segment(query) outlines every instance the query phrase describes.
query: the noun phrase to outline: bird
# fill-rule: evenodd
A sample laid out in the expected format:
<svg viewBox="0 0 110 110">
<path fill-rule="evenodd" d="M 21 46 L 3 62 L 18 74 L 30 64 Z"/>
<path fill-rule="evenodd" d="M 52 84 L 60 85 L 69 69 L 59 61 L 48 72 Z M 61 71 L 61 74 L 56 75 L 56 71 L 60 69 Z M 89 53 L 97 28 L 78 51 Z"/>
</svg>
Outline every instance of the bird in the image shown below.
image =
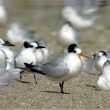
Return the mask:
<svg viewBox="0 0 110 110">
<path fill-rule="evenodd" d="M 63 25 L 60 30 L 59 30 L 57 39 L 58 43 L 62 46 L 63 50 L 66 50 L 70 44 L 74 43 L 78 44 L 79 40 L 79 36 L 77 32 L 74 28 L 71 22 L 67 21 L 65 21 Z"/>
<path fill-rule="evenodd" d="M 25 67 L 24 62 L 29 63 L 29 64 L 32 63 L 33 65 L 37 64 L 37 60 L 36 55 L 35 53 L 37 49 L 46 48 L 44 46 L 40 46 L 37 42 L 31 42 L 25 41 L 23 45 L 23 47 L 20 53 L 19 52 L 17 56 L 16 54 L 15 60 L 17 68 L 18 67 Z"/>
<path fill-rule="evenodd" d="M 101 72 L 101 74 L 98 78 L 96 84 L 97 89 L 100 90 L 110 90 L 110 60 L 108 60 L 104 63 L 103 68 Z"/>
<path fill-rule="evenodd" d="M 10 69 L 7 70 L 6 68 L 7 64 L 7 56 L 5 52 L 1 49 L 0 50 L 0 85 L 3 85 L 1 86 L 6 85 L 7 85 L 13 80 L 15 80 L 19 78 L 20 74 L 24 72 L 26 70 L 22 68 Z"/>
<path fill-rule="evenodd" d="M 64 81 L 66 81 L 72 78 L 77 76 L 81 71 L 82 67 L 82 63 L 80 57 L 81 56 L 88 57 L 88 56 L 82 53 L 80 48 L 76 45 L 78 44 L 71 44 L 70 46 L 69 44 L 68 50 L 68 54 L 65 55 L 61 57 L 59 57 L 49 62 L 38 66 L 39 65 L 34 65 L 26 63 L 24 63 L 27 69 L 28 70 L 32 72 L 34 72 L 38 74 L 41 74 L 45 76 L 54 81 L 58 81 L 60 82 L 59 84 L 61 91 L 59 92 L 64 93 L 63 87 L 64 83 Z"/>
<path fill-rule="evenodd" d="M 13 69 L 9 69 L 7 70 L 4 68 L 0 68 L 0 85 L 5 86 L 3 85 L 8 85 L 11 81 L 16 80 L 20 77 L 20 76 L 25 70 L 26 69 L 17 68 Z"/>
<path fill-rule="evenodd" d="M 26 62 L 27 63 L 35 65 L 37 64 L 37 62 L 36 53 L 35 55 L 36 49 L 46 48 L 44 46 L 40 46 L 39 44 L 35 42 L 31 42 L 25 41 L 23 45 L 23 48 L 20 53 L 18 53 L 15 57 L 15 66 L 18 67 L 23 67 L 21 68 L 25 67 L 24 63 Z M 20 76 L 20 79 L 22 79 L 22 76 Z M 35 79 L 35 76 L 34 77 Z"/>
<path fill-rule="evenodd" d="M 108 57 L 106 52 L 102 50 L 94 54 L 94 61 L 96 70 L 101 71 L 102 71 L 104 63 L 108 60 Z"/>
<path fill-rule="evenodd" d="M 26 28 L 21 24 L 19 23 L 14 22 L 10 24 L 9 27 L 6 32 L 6 36 L 7 40 L 15 44 L 18 43 L 22 43 L 26 41 L 32 41 L 34 37 L 35 33 L 35 31 L 31 30 L 30 30 Z"/>
<path fill-rule="evenodd" d="M 62 10 L 61 14 L 64 19 L 65 20 L 69 21 L 73 24 L 75 28 L 80 29 L 87 28 L 93 26 L 94 22 L 97 20 L 98 16 L 95 15 L 95 13 L 98 9 L 97 3 L 96 0 L 67 0 L 69 1 L 65 0 L 65 6 Z"/>
<path fill-rule="evenodd" d="M 16 46 L 12 44 L 8 41 L 4 40 L 0 38 L 0 49 L 1 49 L 6 53 L 7 57 L 7 65 L 6 69 L 14 69 L 15 67 L 14 63 L 15 53 L 12 51 L 11 50 L 9 47 Z"/>
<path fill-rule="evenodd" d="M 45 42 L 46 41 L 41 40 L 35 43 L 39 43 L 38 44 L 45 47 L 46 48 L 40 48 L 36 50 L 36 52 L 37 64 L 41 64 L 47 62 L 48 59 L 51 54 L 52 56 L 52 51 L 49 50 Z"/>
</svg>

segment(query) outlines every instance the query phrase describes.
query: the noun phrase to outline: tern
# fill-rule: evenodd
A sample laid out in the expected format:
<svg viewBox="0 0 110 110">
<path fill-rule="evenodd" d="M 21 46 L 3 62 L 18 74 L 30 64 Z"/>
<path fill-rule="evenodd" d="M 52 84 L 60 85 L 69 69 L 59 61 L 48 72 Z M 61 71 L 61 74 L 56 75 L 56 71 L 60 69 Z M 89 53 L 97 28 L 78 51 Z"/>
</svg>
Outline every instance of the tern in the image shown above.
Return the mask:
<svg viewBox="0 0 110 110">
<path fill-rule="evenodd" d="M 64 93 L 63 87 L 64 83 L 64 81 L 66 81 L 72 78 L 77 76 L 81 71 L 82 67 L 82 62 L 80 58 L 80 56 L 87 57 L 86 55 L 82 53 L 80 48 L 76 45 L 78 44 L 71 44 L 70 46 L 69 44 L 68 50 L 68 54 L 63 56 L 59 58 L 57 58 L 52 61 L 42 65 L 38 66 L 39 65 L 34 65 L 25 63 L 26 68 L 32 72 L 34 72 L 40 74 L 41 74 L 48 77 L 50 79 L 54 81 L 58 81 L 60 82 L 59 84 L 61 91 L 61 93 Z"/>
<path fill-rule="evenodd" d="M 94 54 L 94 57 L 95 67 L 98 71 L 102 71 L 104 64 L 108 59 L 107 53 L 104 51 L 99 51 L 99 52 Z"/>
<path fill-rule="evenodd" d="M 98 78 L 97 81 L 97 88 L 100 90 L 110 90 L 110 62 L 108 59 L 104 64 L 101 74 Z"/>
</svg>

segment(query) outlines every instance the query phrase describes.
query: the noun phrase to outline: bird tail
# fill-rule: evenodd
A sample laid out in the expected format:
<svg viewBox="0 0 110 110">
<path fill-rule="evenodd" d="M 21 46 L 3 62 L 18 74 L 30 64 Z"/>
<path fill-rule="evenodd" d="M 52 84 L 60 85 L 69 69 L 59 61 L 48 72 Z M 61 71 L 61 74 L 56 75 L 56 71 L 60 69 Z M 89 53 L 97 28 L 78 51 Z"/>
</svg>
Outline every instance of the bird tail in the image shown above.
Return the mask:
<svg viewBox="0 0 110 110">
<path fill-rule="evenodd" d="M 32 72 L 37 72 L 39 74 L 45 75 L 45 73 L 44 73 L 39 69 L 40 67 L 39 66 L 35 66 L 31 64 L 25 63 L 24 64 L 27 69 L 28 70 Z"/>
</svg>

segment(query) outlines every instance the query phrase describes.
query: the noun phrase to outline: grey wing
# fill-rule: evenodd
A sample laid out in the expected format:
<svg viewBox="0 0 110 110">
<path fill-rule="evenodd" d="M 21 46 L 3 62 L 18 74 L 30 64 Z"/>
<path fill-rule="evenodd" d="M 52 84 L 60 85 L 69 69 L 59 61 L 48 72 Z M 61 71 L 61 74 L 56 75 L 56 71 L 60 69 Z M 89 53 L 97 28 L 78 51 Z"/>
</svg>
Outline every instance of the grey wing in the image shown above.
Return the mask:
<svg viewBox="0 0 110 110">
<path fill-rule="evenodd" d="M 16 71 L 7 70 L 3 70 L 2 73 L 1 75 L 0 73 L 0 85 L 6 85 L 11 81 L 17 79 L 19 76 L 17 74 L 13 74 L 13 72 L 16 73 Z"/>
<path fill-rule="evenodd" d="M 51 62 L 50 62 L 46 64 L 42 65 L 41 69 L 43 73 L 44 73 L 49 77 L 54 78 L 58 78 L 63 76 L 69 72 L 69 69 L 68 69 L 66 64 L 65 63 L 63 58 L 65 57 L 61 57 L 61 58 L 56 59 Z"/>
</svg>

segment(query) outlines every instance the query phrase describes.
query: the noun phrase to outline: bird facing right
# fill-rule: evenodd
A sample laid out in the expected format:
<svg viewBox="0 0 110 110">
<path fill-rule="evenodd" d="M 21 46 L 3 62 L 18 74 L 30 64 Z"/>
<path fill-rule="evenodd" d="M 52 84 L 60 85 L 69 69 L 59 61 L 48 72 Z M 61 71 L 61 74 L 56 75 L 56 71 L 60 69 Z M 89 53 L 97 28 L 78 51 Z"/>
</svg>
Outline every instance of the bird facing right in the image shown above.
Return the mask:
<svg viewBox="0 0 110 110">
<path fill-rule="evenodd" d="M 61 93 L 64 93 L 63 89 L 64 81 L 66 81 L 72 78 L 77 76 L 81 71 L 82 67 L 82 63 L 80 57 L 81 56 L 88 57 L 82 53 L 80 48 L 76 45 L 78 44 L 72 44 L 70 45 L 69 45 L 68 49 L 68 53 L 65 55 L 61 57 L 55 59 L 50 62 L 47 63 L 39 66 L 35 65 L 33 65 L 25 63 L 25 65 L 28 70 L 32 72 L 34 72 L 38 74 L 38 73 L 48 77 L 50 79 L 54 81 L 58 81 L 60 82 L 59 84 L 61 91 Z"/>
</svg>

